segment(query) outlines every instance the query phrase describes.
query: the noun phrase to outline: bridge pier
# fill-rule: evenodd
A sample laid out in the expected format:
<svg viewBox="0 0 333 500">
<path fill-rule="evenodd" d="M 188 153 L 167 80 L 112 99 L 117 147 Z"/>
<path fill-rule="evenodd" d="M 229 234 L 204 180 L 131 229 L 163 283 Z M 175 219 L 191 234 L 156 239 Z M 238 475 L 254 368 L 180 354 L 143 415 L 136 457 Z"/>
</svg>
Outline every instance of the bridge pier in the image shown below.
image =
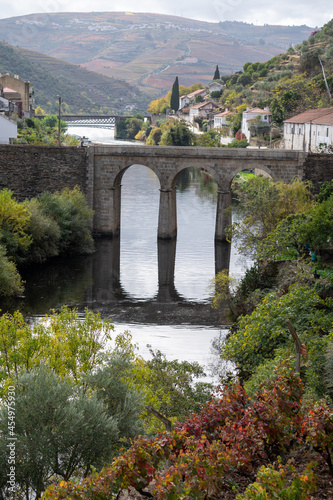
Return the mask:
<svg viewBox="0 0 333 500">
<path fill-rule="evenodd" d="M 94 210 L 95 211 L 93 225 L 95 235 L 98 236 L 115 237 L 120 235 L 120 219 L 121 197 L 121 186 L 120 184 L 110 189 L 99 189 L 98 195 L 95 199 Z"/>
<path fill-rule="evenodd" d="M 231 205 L 231 190 L 226 191 L 218 190 L 217 197 L 216 227 L 215 228 L 215 241 L 222 241 L 222 242 L 226 241 L 226 237 L 225 230 L 227 226 L 231 224 L 231 211 L 226 213 L 226 209 L 228 209 Z"/>
<path fill-rule="evenodd" d="M 175 187 L 171 189 L 160 189 L 159 219 L 158 220 L 158 239 L 164 239 L 168 240 L 175 238 L 177 234 L 177 226 L 176 203 L 176 189 Z"/>
</svg>

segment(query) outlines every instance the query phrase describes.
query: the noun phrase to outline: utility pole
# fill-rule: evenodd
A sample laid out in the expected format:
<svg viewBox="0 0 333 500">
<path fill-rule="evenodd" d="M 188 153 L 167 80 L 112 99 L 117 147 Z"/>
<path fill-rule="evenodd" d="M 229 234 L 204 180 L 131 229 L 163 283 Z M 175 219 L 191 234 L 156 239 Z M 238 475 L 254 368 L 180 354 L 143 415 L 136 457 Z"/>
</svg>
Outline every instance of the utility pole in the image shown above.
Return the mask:
<svg viewBox="0 0 333 500">
<path fill-rule="evenodd" d="M 62 103 L 61 98 L 62 97 L 58 96 L 57 95 L 59 103 L 58 120 L 58 145 L 60 148 L 61 144 L 61 101 Z"/>
<path fill-rule="evenodd" d="M 318 56 L 319 61 L 321 66 L 323 77 L 325 84 L 329 99 L 330 99 L 331 101 L 332 97 L 328 84 L 326 77 L 325 70 L 322 62 L 320 56 Z"/>
</svg>

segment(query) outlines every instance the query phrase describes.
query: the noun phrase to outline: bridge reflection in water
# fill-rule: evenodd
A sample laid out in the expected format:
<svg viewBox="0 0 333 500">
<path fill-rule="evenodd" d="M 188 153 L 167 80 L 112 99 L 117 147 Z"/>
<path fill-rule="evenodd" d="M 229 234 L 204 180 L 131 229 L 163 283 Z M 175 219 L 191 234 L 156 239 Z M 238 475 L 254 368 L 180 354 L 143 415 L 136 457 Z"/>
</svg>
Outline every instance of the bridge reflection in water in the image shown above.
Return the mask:
<svg viewBox="0 0 333 500">
<path fill-rule="evenodd" d="M 99 308 L 104 304 L 105 306 L 115 301 L 126 302 L 135 304 L 145 302 L 155 302 L 160 304 L 173 302 L 182 303 L 186 303 L 190 301 L 179 294 L 175 286 L 175 276 L 176 240 L 158 240 L 158 287 L 156 295 L 149 299 L 145 298 L 139 299 L 126 291 L 121 282 L 120 267 L 120 238 L 103 239 L 98 242 L 96 254 L 93 263 L 92 273 L 93 281 L 87 292 L 87 302 L 94 305 Z M 215 242 L 215 274 L 224 269 L 229 269 L 230 263 L 230 244 L 226 242 Z"/>
</svg>

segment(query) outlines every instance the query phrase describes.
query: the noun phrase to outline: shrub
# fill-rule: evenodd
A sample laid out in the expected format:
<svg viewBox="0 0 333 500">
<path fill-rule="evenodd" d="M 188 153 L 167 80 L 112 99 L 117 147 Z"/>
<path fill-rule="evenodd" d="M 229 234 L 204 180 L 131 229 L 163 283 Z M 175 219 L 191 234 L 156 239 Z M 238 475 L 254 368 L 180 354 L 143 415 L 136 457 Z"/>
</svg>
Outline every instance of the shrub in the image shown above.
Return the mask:
<svg viewBox="0 0 333 500">
<path fill-rule="evenodd" d="M 269 500 L 273 499 L 280 500 L 309 500 L 309 494 L 314 491 L 316 487 L 316 479 L 310 465 L 306 468 L 303 474 L 297 474 L 294 467 L 288 464 L 284 467 L 281 463 L 277 469 L 271 466 L 262 466 L 257 475 L 256 482 L 249 486 L 243 495 L 237 495 L 235 500 Z"/>
<path fill-rule="evenodd" d="M 32 199 L 25 204 L 31 215 L 27 229 L 27 233 L 31 236 L 32 242 L 24 258 L 24 263 L 42 263 L 51 257 L 57 256 L 59 252 L 59 246 L 61 235 L 60 227 L 54 219 L 44 213 L 41 203 L 36 199 Z"/>
<path fill-rule="evenodd" d="M 83 194 L 78 187 L 71 190 L 66 188 L 63 191 L 55 193 L 45 193 L 39 196 L 38 200 L 45 214 L 56 222 L 60 229 L 61 238 L 59 244 L 59 254 L 85 254 L 93 252 L 93 240 L 91 234 L 91 220 L 93 212 L 87 205 Z"/>
<path fill-rule="evenodd" d="M 19 274 L 14 263 L 10 261 L 6 255 L 6 251 L 3 245 L 0 245 L 0 296 L 20 295 L 23 291 L 23 287 L 21 279 Z"/>
</svg>

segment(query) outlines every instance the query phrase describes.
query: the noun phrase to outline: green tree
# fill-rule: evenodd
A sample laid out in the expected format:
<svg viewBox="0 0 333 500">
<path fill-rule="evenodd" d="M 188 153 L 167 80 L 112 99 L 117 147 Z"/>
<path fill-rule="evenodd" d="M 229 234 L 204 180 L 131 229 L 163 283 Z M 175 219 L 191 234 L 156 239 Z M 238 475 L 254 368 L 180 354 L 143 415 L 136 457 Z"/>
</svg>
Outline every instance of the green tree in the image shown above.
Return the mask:
<svg viewBox="0 0 333 500">
<path fill-rule="evenodd" d="M 2 189 L 0 192 L 0 241 L 6 249 L 8 256 L 16 258 L 22 250 L 28 248 L 31 243 L 31 237 L 26 233 L 30 219 L 30 215 L 29 211 L 25 205 L 16 201 L 11 191 L 7 189 Z"/>
<path fill-rule="evenodd" d="M 274 230 L 279 222 L 290 214 L 299 213 L 303 211 L 311 205 L 311 201 L 310 186 L 296 179 L 290 184 L 276 183 L 266 177 L 256 176 L 251 178 L 245 183 L 240 184 L 238 193 L 243 217 L 241 221 L 233 223 L 227 230 L 228 234 L 236 239 L 237 246 L 245 252 L 249 251 L 252 252 L 257 248 L 259 242 L 263 241 L 270 232 Z"/>
<path fill-rule="evenodd" d="M 219 80 L 220 78 L 220 72 L 217 64 L 216 67 L 213 78 L 213 80 Z"/>
<path fill-rule="evenodd" d="M 325 352 L 333 334 L 332 329 L 333 309 L 331 301 L 326 299 L 321 299 L 316 291 L 307 286 L 292 285 L 288 292 L 281 296 L 275 292 L 268 293 L 251 314 L 240 317 L 238 321 L 238 328 L 233 331 L 224 344 L 222 356 L 226 359 L 233 360 L 239 368 L 243 377 L 248 378 L 264 363 L 277 357 L 284 359 L 294 356 L 295 349 L 294 342 L 286 323 L 286 319 L 290 320 L 302 342 L 306 345 L 310 360 L 307 366 L 307 383 L 319 392 L 323 392 Z M 318 314 L 320 308 L 322 313 Z"/>
<path fill-rule="evenodd" d="M 93 213 L 87 204 L 83 193 L 77 187 L 72 190 L 66 188 L 60 192 L 54 193 L 44 193 L 37 198 L 45 214 L 56 222 L 60 228 L 61 237 L 59 244 L 59 253 L 68 254 L 74 254 L 78 253 L 85 254 L 93 252 L 94 245 L 91 233 L 91 221 Z"/>
<path fill-rule="evenodd" d="M 129 444 L 131 439 L 144 432 L 143 422 L 140 417 L 143 410 L 143 405 L 145 398 L 144 391 L 140 391 L 133 387 L 129 387 L 128 378 L 132 372 L 131 358 L 126 351 L 122 351 L 116 348 L 113 352 L 108 355 L 103 364 L 96 370 L 91 371 L 84 376 L 84 381 L 96 394 L 98 399 L 105 404 L 108 414 L 116 420 L 119 431 L 119 438 L 121 439 L 114 444 L 119 448 L 124 447 L 125 444 Z"/>
<path fill-rule="evenodd" d="M 151 131 L 147 139 L 146 144 L 149 145 L 159 145 L 161 140 L 162 134 L 162 129 L 159 127 L 154 127 Z"/>
<path fill-rule="evenodd" d="M 51 217 L 44 213 L 42 206 L 39 200 L 35 198 L 24 203 L 30 213 L 30 220 L 26 230 L 28 235 L 32 238 L 32 242 L 22 256 L 23 264 L 32 263 L 42 263 L 50 258 L 58 255 L 59 251 L 61 235 L 60 225 Z"/>
<path fill-rule="evenodd" d="M 163 133 L 161 138 L 160 145 L 173 146 L 191 146 L 195 144 L 195 137 L 193 133 L 189 129 L 185 121 L 180 121 L 173 124 Z"/>
<path fill-rule="evenodd" d="M 1 454 L 8 456 L 8 447 L 10 432 L 8 425 L 10 412 L 15 409 L 15 468 L 17 485 L 26 498 L 41 498 L 42 493 L 49 483 L 50 479 L 61 478 L 66 482 L 74 475 L 84 477 L 90 472 L 91 466 L 99 467 L 112 458 L 114 444 L 118 439 L 118 428 L 116 419 L 108 415 L 104 403 L 97 398 L 96 394 L 87 392 L 57 375 L 53 371 L 42 366 L 19 376 L 15 386 L 15 407 L 10 405 L 12 398 L 7 397 L 8 407 L 4 406 L 0 412 L 0 444 Z M 8 466 L 0 474 L 0 482 L 3 492 L 8 494 Z"/>
<path fill-rule="evenodd" d="M 158 410 L 166 417 L 175 420 L 181 420 L 190 414 L 199 411 L 205 403 L 209 402 L 213 389 L 212 384 L 201 382 L 194 382 L 195 379 L 202 378 L 206 376 L 202 367 L 196 362 L 179 361 L 177 360 L 168 361 L 165 356 L 161 352 L 150 349 L 152 358 L 147 363 L 149 371 L 146 383 L 150 387 L 161 402 Z"/>
<path fill-rule="evenodd" d="M 0 372 L 1 390 L 17 378 L 21 372 L 30 370 L 35 366 L 42 364 L 46 365 L 62 376 L 79 381 L 83 374 L 100 366 L 107 352 L 107 344 L 110 340 L 113 326 L 110 321 L 101 319 L 99 315 L 86 310 L 83 319 L 77 311 L 63 307 L 60 311 L 46 316 L 45 321 L 37 322 L 32 326 L 25 322 L 21 312 L 16 312 L 12 315 L 7 313 L 0 316 Z"/>
<path fill-rule="evenodd" d="M 137 134 L 141 128 L 141 127 L 143 123 L 143 119 L 137 117 L 133 117 L 133 118 L 126 120 L 127 124 L 126 131 L 126 138 L 131 140 L 134 139 Z"/>
<path fill-rule="evenodd" d="M 197 144 L 198 146 L 207 147 L 219 147 L 221 144 L 221 133 L 219 129 L 210 129 L 197 137 Z"/>
<path fill-rule="evenodd" d="M 328 199 L 309 208 L 309 209 L 296 214 L 290 215 L 282 220 L 267 236 L 265 240 L 261 243 L 259 250 L 261 256 L 273 259 L 297 257 L 303 256 L 307 249 L 314 251 L 318 254 L 330 247 L 333 236 L 332 220 L 333 214 L 333 194 Z"/>
<path fill-rule="evenodd" d="M 3 245 L 0 245 L 0 296 L 20 295 L 23 291 L 23 285 L 19 274 L 14 263 L 8 259 L 6 254 L 6 250 Z"/>
<path fill-rule="evenodd" d="M 179 108 L 179 87 L 178 76 L 177 76 L 174 82 L 172 89 L 171 97 L 170 101 L 170 105 L 171 109 L 175 112 L 177 112 Z"/>
</svg>

